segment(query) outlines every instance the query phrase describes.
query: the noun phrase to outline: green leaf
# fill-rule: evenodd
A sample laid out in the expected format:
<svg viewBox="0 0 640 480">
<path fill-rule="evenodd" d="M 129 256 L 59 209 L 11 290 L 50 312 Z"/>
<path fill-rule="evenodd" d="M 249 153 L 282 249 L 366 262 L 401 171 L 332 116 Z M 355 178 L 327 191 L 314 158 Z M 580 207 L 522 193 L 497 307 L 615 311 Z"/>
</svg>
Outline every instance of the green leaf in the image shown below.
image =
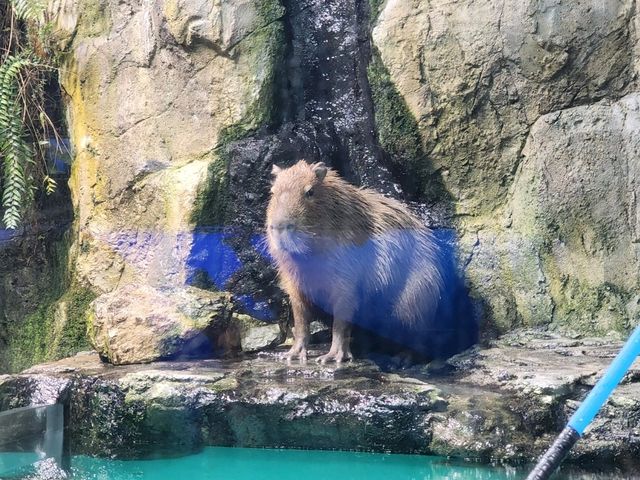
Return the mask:
<svg viewBox="0 0 640 480">
<path fill-rule="evenodd" d="M 37 20 L 41 18 L 46 8 L 46 3 L 42 0 L 11 0 L 10 2 L 18 18 L 25 20 Z"/>
<path fill-rule="evenodd" d="M 23 68 L 38 65 L 29 51 L 15 56 L 8 56 L 6 60 L 0 67 L 0 156 L 2 160 L 4 188 L 2 196 L 2 205 L 4 209 L 3 222 L 6 228 L 15 229 L 20 225 L 23 210 L 31 197 L 30 185 L 26 175 L 27 165 L 33 162 L 33 154 L 27 139 L 22 122 L 23 115 L 18 82 L 18 74 Z"/>
</svg>

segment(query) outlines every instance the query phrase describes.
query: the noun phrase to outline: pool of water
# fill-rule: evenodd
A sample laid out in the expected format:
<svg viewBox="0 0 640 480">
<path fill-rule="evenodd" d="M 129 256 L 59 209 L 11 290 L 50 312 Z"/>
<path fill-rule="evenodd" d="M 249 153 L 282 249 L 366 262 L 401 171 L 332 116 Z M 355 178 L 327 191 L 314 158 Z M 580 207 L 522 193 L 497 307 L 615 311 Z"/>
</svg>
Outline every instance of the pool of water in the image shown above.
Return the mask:
<svg viewBox="0 0 640 480">
<path fill-rule="evenodd" d="M 42 460 L 43 455 L 33 452 L 0 452 L 0 478 L 11 473 L 22 471 L 37 461 Z"/>
<path fill-rule="evenodd" d="M 192 480 L 209 479 L 232 480 L 419 480 L 432 478 L 470 480 L 502 480 L 519 478 L 514 471 L 474 466 L 448 465 L 442 458 L 402 455 L 388 455 L 346 452 L 329 452 L 293 450 L 271 450 L 228 448 L 208 448 L 199 454 L 183 458 L 146 461 L 107 461 L 84 457 L 75 457 L 73 463 L 73 479 L 88 479 L 131 480 L 136 479 L 155 480 L 184 479 Z"/>
<path fill-rule="evenodd" d="M 73 457 L 71 480 L 232 480 L 428 480 L 432 479 L 453 480 L 506 480 L 525 479 L 527 470 L 504 467 L 494 467 L 448 460 L 444 458 L 408 455 L 391 455 L 366 453 L 232 448 L 205 448 L 200 454 L 180 458 L 137 461 L 109 460 L 80 456 Z M 626 476 L 607 476 L 566 473 L 554 476 L 554 480 L 608 480 L 633 478 Z M 51 477 L 32 474 L 25 478 L 32 480 Z"/>
</svg>

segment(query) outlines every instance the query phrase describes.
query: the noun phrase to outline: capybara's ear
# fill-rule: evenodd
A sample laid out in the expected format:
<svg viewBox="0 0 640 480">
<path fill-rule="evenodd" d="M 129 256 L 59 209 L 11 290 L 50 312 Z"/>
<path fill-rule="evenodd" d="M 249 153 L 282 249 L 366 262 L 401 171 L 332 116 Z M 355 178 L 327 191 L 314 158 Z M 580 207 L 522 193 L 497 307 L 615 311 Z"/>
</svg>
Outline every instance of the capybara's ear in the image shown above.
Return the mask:
<svg viewBox="0 0 640 480">
<path fill-rule="evenodd" d="M 322 182 L 324 179 L 327 173 L 327 169 L 326 165 L 322 162 L 319 162 L 313 165 L 313 172 L 314 172 L 318 181 L 318 182 Z"/>
<path fill-rule="evenodd" d="M 278 167 L 275 163 L 274 165 L 273 163 L 271 171 L 271 175 L 275 177 L 276 176 L 282 171 L 282 168 Z"/>
</svg>

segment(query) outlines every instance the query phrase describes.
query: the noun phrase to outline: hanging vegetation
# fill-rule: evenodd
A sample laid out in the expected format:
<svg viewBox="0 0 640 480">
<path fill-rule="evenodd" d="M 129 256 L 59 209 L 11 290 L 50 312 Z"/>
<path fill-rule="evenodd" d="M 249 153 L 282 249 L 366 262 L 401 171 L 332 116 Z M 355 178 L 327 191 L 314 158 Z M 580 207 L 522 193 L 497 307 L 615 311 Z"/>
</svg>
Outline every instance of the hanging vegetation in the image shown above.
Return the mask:
<svg viewBox="0 0 640 480">
<path fill-rule="evenodd" d="M 46 36 L 48 21 L 45 11 L 44 3 L 38 0 L 0 0 L 0 154 L 2 206 L 2 226 L 9 229 L 15 229 L 19 227 L 27 211 L 33 206 L 34 194 L 40 187 L 48 194 L 56 189 L 55 179 L 49 174 L 46 158 L 50 138 L 57 138 L 56 128 L 44 109 L 46 79 L 55 71 Z M 56 141 L 55 145 L 63 145 L 61 141 Z"/>
</svg>

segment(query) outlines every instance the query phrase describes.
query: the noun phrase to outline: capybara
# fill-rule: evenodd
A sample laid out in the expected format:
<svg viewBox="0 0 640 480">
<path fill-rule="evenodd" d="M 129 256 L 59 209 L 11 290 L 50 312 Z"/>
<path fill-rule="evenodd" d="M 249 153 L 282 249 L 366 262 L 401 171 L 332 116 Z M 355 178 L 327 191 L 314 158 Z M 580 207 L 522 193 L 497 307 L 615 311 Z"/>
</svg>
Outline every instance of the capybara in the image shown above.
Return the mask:
<svg viewBox="0 0 640 480">
<path fill-rule="evenodd" d="M 464 345 L 447 348 L 445 344 L 456 340 L 455 301 L 445 290 L 449 287 L 459 290 L 459 282 L 452 280 L 454 267 L 445 268 L 442 248 L 433 233 L 401 203 L 369 189 L 354 187 L 321 162 L 310 164 L 302 160 L 289 168 L 283 169 L 274 165 L 272 171 L 274 177 L 266 220 L 268 248 L 277 266 L 282 287 L 289 296 L 294 316 L 294 343 L 287 355 L 287 359 L 299 358 L 302 363 L 307 361 L 308 330 L 312 309 L 317 306 L 333 317 L 332 343 L 328 353 L 319 357 L 318 362 L 334 361 L 338 363 L 352 358 L 350 342 L 352 324 L 356 324 L 428 356 L 428 349 L 435 349 L 433 357 L 455 353 L 473 342 L 474 335 L 465 334 Z"/>
</svg>

